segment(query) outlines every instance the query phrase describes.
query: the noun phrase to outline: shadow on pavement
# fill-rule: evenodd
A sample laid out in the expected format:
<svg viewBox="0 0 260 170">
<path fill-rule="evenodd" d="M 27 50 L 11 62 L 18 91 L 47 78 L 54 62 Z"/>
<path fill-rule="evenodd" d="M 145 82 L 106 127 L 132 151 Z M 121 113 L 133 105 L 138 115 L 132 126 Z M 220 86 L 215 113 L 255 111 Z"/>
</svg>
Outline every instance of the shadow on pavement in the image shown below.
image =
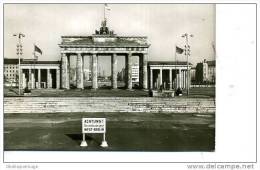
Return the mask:
<svg viewBox="0 0 260 170">
<path fill-rule="evenodd" d="M 80 144 L 82 140 L 82 134 L 64 134 L 73 140 L 78 144 L 80 145 Z M 85 136 L 86 141 L 90 141 L 96 143 L 98 146 L 100 143 L 100 142 L 96 140 L 92 137 L 87 135 L 86 133 Z"/>
</svg>

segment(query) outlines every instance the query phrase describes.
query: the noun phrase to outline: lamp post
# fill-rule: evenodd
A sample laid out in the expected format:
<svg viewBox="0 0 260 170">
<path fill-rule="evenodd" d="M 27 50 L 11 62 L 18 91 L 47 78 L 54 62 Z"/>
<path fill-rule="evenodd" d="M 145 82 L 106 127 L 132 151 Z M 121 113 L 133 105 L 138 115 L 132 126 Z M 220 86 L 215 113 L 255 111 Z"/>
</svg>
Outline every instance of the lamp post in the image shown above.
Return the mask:
<svg viewBox="0 0 260 170">
<path fill-rule="evenodd" d="M 22 45 L 21 40 L 22 37 L 26 37 L 25 36 L 23 33 L 19 33 L 17 34 L 13 34 L 13 36 L 17 36 L 18 38 L 17 51 L 16 53 L 18 57 L 18 63 L 19 61 L 18 68 L 18 75 L 19 73 L 18 78 L 18 85 L 19 95 L 21 95 L 21 91 L 20 84 L 21 84 L 20 79 L 20 71 L 21 73 L 20 66 L 20 58 L 23 53 Z"/>
<path fill-rule="evenodd" d="M 190 47 L 188 39 L 189 41 L 189 37 L 193 37 L 193 35 L 191 34 L 186 33 L 181 36 L 181 37 L 185 38 L 186 42 L 184 43 L 186 43 L 185 48 L 185 54 L 187 58 L 187 77 L 186 75 L 187 79 L 186 83 L 187 87 L 187 96 L 189 96 L 189 62 L 190 50 L 191 52 Z"/>
</svg>

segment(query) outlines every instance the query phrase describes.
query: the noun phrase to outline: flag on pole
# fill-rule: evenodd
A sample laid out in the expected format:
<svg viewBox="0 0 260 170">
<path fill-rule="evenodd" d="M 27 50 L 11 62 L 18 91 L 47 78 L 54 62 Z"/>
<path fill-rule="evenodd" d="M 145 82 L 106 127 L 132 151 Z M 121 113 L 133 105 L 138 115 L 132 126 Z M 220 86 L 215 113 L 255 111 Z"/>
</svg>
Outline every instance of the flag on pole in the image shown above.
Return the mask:
<svg viewBox="0 0 260 170">
<path fill-rule="evenodd" d="M 176 45 L 176 53 L 181 54 L 182 54 L 184 50 Z"/>
<path fill-rule="evenodd" d="M 34 51 L 40 53 L 42 56 L 42 52 L 40 48 L 35 45 L 34 46 Z"/>
</svg>

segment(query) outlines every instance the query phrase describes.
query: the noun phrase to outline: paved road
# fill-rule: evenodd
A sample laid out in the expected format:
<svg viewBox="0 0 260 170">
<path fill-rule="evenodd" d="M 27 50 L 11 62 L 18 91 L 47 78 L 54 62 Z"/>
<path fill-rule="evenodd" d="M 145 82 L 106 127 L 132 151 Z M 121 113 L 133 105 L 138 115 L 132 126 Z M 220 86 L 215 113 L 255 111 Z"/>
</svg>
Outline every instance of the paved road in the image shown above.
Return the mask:
<svg viewBox="0 0 260 170">
<path fill-rule="evenodd" d="M 4 125 L 4 146 L 5 150 L 60 150 L 65 151 L 74 150 L 85 151 L 83 150 L 100 151 L 214 151 L 215 145 L 215 114 L 174 114 L 152 113 L 72 113 L 58 113 L 56 114 L 6 114 Z M 102 140 L 102 134 L 87 134 L 87 142 L 89 146 L 85 148 L 79 146 L 82 138 L 81 131 L 81 117 L 107 117 L 107 135 L 108 148 L 103 148 L 99 146 Z"/>
</svg>

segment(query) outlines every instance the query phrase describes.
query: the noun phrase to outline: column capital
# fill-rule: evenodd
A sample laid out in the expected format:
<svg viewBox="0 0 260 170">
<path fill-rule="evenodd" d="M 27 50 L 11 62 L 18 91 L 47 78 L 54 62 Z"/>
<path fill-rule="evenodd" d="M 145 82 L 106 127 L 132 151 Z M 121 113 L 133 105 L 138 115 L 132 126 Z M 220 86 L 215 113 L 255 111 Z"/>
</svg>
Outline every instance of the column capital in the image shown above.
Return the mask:
<svg viewBox="0 0 260 170">
<path fill-rule="evenodd" d="M 148 57 L 148 52 L 141 53 L 143 54 L 143 56 Z"/>
<path fill-rule="evenodd" d="M 78 56 L 80 56 L 84 57 L 86 54 L 87 53 L 80 52 L 76 52 L 74 53 Z"/>
<path fill-rule="evenodd" d="M 68 52 L 67 52 L 63 52 L 61 53 L 62 57 L 68 57 L 72 54 Z"/>
</svg>

